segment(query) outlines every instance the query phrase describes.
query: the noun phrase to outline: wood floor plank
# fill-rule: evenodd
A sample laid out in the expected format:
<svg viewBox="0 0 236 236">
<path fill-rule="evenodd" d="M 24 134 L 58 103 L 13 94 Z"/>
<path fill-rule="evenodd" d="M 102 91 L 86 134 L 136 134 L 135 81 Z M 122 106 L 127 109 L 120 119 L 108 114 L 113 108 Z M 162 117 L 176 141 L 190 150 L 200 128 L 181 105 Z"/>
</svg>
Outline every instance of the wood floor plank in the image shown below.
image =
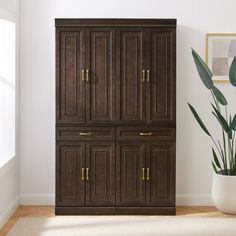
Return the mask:
<svg viewBox="0 0 236 236">
<path fill-rule="evenodd" d="M 0 236 L 5 236 L 10 230 L 14 225 L 19 218 L 24 217 L 48 217 L 55 216 L 54 211 L 54 207 L 50 206 L 20 206 L 16 211 L 14 214 L 0 231 Z M 232 217 L 236 218 L 236 216 L 234 215 L 229 215 L 223 214 L 218 211 L 217 211 L 215 207 L 190 207 L 180 206 L 182 207 L 177 207 L 177 216 L 190 217 Z"/>
</svg>

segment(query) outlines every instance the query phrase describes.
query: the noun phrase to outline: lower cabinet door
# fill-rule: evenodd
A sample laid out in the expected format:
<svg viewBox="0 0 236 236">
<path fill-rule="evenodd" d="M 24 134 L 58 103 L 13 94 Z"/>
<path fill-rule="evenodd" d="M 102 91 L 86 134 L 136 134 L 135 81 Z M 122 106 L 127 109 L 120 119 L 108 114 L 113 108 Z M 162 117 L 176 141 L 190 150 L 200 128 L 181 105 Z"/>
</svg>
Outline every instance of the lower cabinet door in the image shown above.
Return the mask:
<svg viewBox="0 0 236 236">
<path fill-rule="evenodd" d="M 115 204 L 115 142 L 87 142 L 86 145 L 86 206 L 114 206 Z"/>
<path fill-rule="evenodd" d="M 145 206 L 145 142 L 125 142 L 123 143 L 121 142 L 117 144 L 116 167 L 116 206 Z"/>
<path fill-rule="evenodd" d="M 85 143 L 81 142 L 61 142 L 57 144 L 56 171 L 56 203 L 57 206 L 85 206 L 85 182 L 82 175 L 83 168 L 85 168 Z"/>
<path fill-rule="evenodd" d="M 147 143 L 146 148 L 147 168 L 146 187 L 147 192 L 146 193 L 146 206 L 175 206 L 175 143 L 167 142 L 160 142 L 156 143 L 152 143 Z"/>
</svg>

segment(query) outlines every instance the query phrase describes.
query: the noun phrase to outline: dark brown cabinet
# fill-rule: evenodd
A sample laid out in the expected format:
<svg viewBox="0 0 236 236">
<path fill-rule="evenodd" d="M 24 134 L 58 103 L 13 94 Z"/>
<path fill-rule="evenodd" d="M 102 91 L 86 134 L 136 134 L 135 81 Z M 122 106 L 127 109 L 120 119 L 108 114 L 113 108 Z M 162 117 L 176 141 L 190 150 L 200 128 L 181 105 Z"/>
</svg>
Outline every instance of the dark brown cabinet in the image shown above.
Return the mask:
<svg viewBox="0 0 236 236">
<path fill-rule="evenodd" d="M 172 30 L 164 29 L 151 29 L 146 30 L 148 40 L 147 47 L 147 75 L 147 88 L 146 86 L 147 94 L 146 113 L 147 115 L 146 120 L 147 124 L 156 125 L 160 123 L 169 123 L 175 122 L 175 104 L 176 100 L 175 95 L 175 47 L 173 47 L 175 40 L 175 34 Z"/>
<path fill-rule="evenodd" d="M 145 33 L 144 29 L 129 28 L 125 28 L 121 29 L 119 27 L 116 31 L 116 41 L 117 45 L 116 50 L 116 77 L 120 79 L 116 81 L 117 101 L 119 101 L 117 105 L 117 122 L 119 123 L 134 124 L 132 123 L 140 124 L 144 124 L 146 119 L 145 106 L 145 85 L 144 81 L 145 59 Z"/>
<path fill-rule="evenodd" d="M 168 123 L 175 122 L 175 48 L 173 44 L 175 40 L 175 31 L 168 29 L 164 29 L 150 28 L 146 29 L 142 28 L 117 28 L 116 33 L 117 44 L 116 51 L 116 76 L 121 79 L 117 81 L 117 100 L 120 101 L 117 108 L 117 122 L 123 124 L 148 124 L 157 125 L 161 123 Z"/>
<path fill-rule="evenodd" d="M 81 175 L 82 168 L 86 167 L 85 166 L 85 143 L 76 143 L 70 142 L 68 143 L 61 143 L 57 144 L 57 155 L 56 164 L 57 174 L 56 178 L 57 184 L 56 188 L 57 192 L 56 205 L 59 206 L 85 206 L 85 181 L 82 180 Z"/>
<path fill-rule="evenodd" d="M 85 64 L 85 54 L 84 50 L 85 44 L 85 29 L 78 29 L 75 31 L 67 31 L 67 30 L 60 32 L 59 30 L 57 33 L 57 59 L 57 74 L 58 78 L 57 83 L 57 97 L 56 101 L 57 115 L 57 124 L 85 124 L 85 84 L 81 76 L 83 75 L 80 73 Z"/>
<path fill-rule="evenodd" d="M 115 122 L 115 62 L 114 58 L 115 52 L 115 30 L 107 28 L 103 29 L 95 28 L 97 29 L 79 29 L 68 31 L 66 30 L 59 33 L 58 34 L 59 47 L 57 51 L 58 55 L 57 68 L 58 79 L 57 90 L 57 123 L 60 124 L 111 124 Z"/>
<path fill-rule="evenodd" d="M 145 206 L 145 188 L 144 174 L 143 172 L 145 168 L 145 144 L 139 143 L 125 142 L 127 143 L 121 143 L 117 145 L 116 168 L 116 206 Z"/>
<path fill-rule="evenodd" d="M 113 206 L 115 203 L 115 146 L 114 142 L 68 142 L 70 143 L 60 142 L 57 146 L 57 172 L 58 170 L 57 179 L 57 206 Z"/>
<path fill-rule="evenodd" d="M 146 163 L 147 161 L 146 167 L 147 173 L 146 180 L 146 206 L 175 206 L 175 143 L 171 142 L 165 142 L 157 143 L 151 142 L 146 144 Z"/>
<path fill-rule="evenodd" d="M 133 142 L 129 141 L 125 143 L 121 142 L 117 145 L 116 168 L 117 181 L 116 200 L 116 206 L 174 206 L 175 202 L 174 191 L 175 187 L 175 156 L 174 143 L 168 142 L 157 143 L 153 142 Z"/>
<path fill-rule="evenodd" d="M 111 142 L 101 143 L 103 142 L 90 142 L 86 144 L 86 169 L 87 173 L 86 174 L 87 179 L 86 188 L 86 206 L 114 206 L 115 202 L 115 144 Z"/>
<path fill-rule="evenodd" d="M 56 214 L 175 214 L 175 157 L 176 121 L 176 19 L 56 19 L 56 154 Z"/>
<path fill-rule="evenodd" d="M 104 124 L 115 123 L 115 57 L 115 28 L 97 28 L 95 29 L 86 29 L 86 67 L 85 71 L 86 89 L 86 124 Z"/>
</svg>

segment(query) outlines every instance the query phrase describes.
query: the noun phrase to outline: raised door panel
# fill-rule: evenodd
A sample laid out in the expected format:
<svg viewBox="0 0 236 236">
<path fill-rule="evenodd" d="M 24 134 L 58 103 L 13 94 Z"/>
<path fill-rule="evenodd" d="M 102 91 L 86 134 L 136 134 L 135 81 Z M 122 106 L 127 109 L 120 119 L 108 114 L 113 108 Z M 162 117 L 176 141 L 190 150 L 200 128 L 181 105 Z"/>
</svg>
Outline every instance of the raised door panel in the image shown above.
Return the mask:
<svg viewBox="0 0 236 236">
<path fill-rule="evenodd" d="M 116 167 L 116 206 L 145 206 L 145 183 L 144 174 L 143 170 L 145 170 L 145 143 L 133 143 L 135 142 L 130 143 L 128 142 L 124 143 L 120 142 L 117 146 Z"/>
<path fill-rule="evenodd" d="M 86 29 L 86 70 L 89 70 L 84 72 L 86 72 L 86 124 L 104 124 L 115 123 L 115 29 L 109 28 L 101 29 L 97 28 L 95 29 Z"/>
<path fill-rule="evenodd" d="M 82 80 L 82 76 L 81 71 L 84 67 L 84 47 L 85 31 L 81 29 L 76 30 L 78 31 L 57 31 L 57 123 L 62 124 L 85 124 L 85 84 Z"/>
<path fill-rule="evenodd" d="M 146 204 L 149 206 L 175 206 L 175 143 L 169 142 L 161 142 L 159 143 L 151 143 L 147 144 L 147 170 L 149 177 L 146 182 L 147 186 L 147 200 Z"/>
<path fill-rule="evenodd" d="M 112 142 L 87 142 L 86 145 L 86 168 L 89 168 L 85 171 L 87 172 L 86 177 L 87 181 L 86 182 L 86 206 L 115 206 L 115 144 Z"/>
<path fill-rule="evenodd" d="M 147 32 L 148 43 L 147 46 L 147 70 L 150 70 L 149 74 L 147 72 L 147 77 L 149 76 L 149 79 L 147 78 L 147 124 L 170 123 L 175 123 L 176 111 L 175 105 L 176 101 L 175 94 L 175 42 L 175 31 L 171 29 L 172 30 L 148 29 Z"/>
<path fill-rule="evenodd" d="M 118 28 L 116 31 L 116 74 L 117 82 L 116 86 L 117 106 L 117 122 L 125 124 L 144 124 L 146 119 L 145 114 L 145 84 L 142 80 L 143 73 L 142 72 L 145 68 L 145 30 L 137 28 L 136 29 L 128 28 L 124 29 Z"/>
<path fill-rule="evenodd" d="M 56 175 L 57 184 L 56 185 L 57 197 L 56 202 L 57 200 L 56 206 L 85 206 L 85 182 L 82 178 L 82 168 L 85 168 L 85 143 L 57 143 Z"/>
</svg>

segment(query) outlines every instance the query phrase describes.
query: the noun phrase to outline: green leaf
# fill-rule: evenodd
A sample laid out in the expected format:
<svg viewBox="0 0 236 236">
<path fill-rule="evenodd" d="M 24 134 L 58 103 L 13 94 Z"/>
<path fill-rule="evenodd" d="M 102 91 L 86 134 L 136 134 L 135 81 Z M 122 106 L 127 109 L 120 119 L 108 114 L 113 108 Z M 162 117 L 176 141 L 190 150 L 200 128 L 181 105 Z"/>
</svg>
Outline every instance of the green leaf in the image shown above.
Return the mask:
<svg viewBox="0 0 236 236">
<path fill-rule="evenodd" d="M 227 134 L 232 133 L 230 127 L 228 125 L 227 121 L 225 119 L 215 107 L 213 104 L 211 104 L 215 112 L 215 114 L 213 111 L 213 115 L 214 114 L 221 125 L 223 129 L 224 129 Z"/>
<path fill-rule="evenodd" d="M 212 165 L 215 172 L 216 173 L 218 173 L 217 169 L 213 161 L 212 160 Z"/>
<path fill-rule="evenodd" d="M 230 123 L 230 127 L 232 130 L 236 130 L 236 114 L 235 114 L 233 119 Z"/>
<path fill-rule="evenodd" d="M 200 126 L 204 131 L 207 135 L 211 136 L 211 135 L 201 119 L 194 108 L 193 109 L 193 105 L 192 107 L 188 102 L 189 107 L 198 123 L 199 123 Z"/>
<path fill-rule="evenodd" d="M 229 77 L 230 81 L 233 86 L 236 86 L 236 58 L 235 56 L 231 64 L 229 72 Z"/>
<path fill-rule="evenodd" d="M 221 169 L 221 166 L 217 156 L 213 148 L 212 149 L 214 161 L 217 167 Z"/>
<path fill-rule="evenodd" d="M 193 48 L 192 50 L 192 54 L 197 70 L 200 77 L 202 81 L 206 87 L 206 88 L 211 89 L 212 89 L 213 86 L 212 75 L 213 77 L 212 73 L 205 62 L 202 59 L 196 52 Z"/>
<path fill-rule="evenodd" d="M 213 85 L 212 90 L 214 94 L 214 95 L 219 103 L 222 105 L 225 105 L 223 106 L 227 105 L 227 100 L 226 99 L 219 89 Z"/>
</svg>

